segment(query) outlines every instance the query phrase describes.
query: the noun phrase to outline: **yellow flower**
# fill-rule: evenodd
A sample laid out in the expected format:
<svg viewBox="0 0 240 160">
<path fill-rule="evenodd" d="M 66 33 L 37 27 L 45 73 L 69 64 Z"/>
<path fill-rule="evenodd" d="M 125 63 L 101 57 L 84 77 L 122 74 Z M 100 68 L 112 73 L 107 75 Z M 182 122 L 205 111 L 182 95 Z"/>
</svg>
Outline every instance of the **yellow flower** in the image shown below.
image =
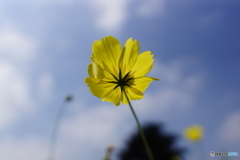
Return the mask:
<svg viewBox="0 0 240 160">
<path fill-rule="evenodd" d="M 185 129 L 184 131 L 184 135 L 188 140 L 196 142 L 197 141 L 201 140 L 203 136 L 203 128 L 199 125 L 192 125 L 194 126 L 190 126 L 190 127 Z"/>
<path fill-rule="evenodd" d="M 108 101 L 118 106 L 121 101 L 124 105 L 129 103 L 124 95 L 123 89 L 128 96 L 129 100 L 139 100 L 143 98 L 143 93 L 149 85 L 153 80 L 160 80 L 155 78 L 145 76 L 152 68 L 154 60 L 152 55 L 150 51 L 147 51 L 140 54 L 140 46 L 137 40 L 130 38 L 126 41 L 125 45 L 122 49 L 120 42 L 112 36 L 107 36 L 104 38 L 94 42 L 92 48 L 91 62 L 88 66 L 88 71 L 89 77 L 85 78 L 85 81 L 91 92 L 91 93 L 97 97 L 102 98 L 102 101 Z"/>
</svg>

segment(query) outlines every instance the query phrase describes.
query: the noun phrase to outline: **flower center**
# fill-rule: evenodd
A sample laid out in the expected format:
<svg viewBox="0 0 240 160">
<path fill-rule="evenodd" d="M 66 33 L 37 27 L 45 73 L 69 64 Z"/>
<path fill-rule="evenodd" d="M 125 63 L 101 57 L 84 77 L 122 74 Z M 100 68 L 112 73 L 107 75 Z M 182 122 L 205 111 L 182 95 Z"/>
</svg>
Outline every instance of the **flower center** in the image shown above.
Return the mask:
<svg viewBox="0 0 240 160">
<path fill-rule="evenodd" d="M 118 77 L 120 78 L 118 78 L 112 74 L 111 75 L 113 76 L 116 81 L 112 81 L 108 83 L 112 83 L 116 84 L 116 85 L 113 90 L 114 90 L 118 87 L 120 87 L 122 91 L 123 89 L 124 86 L 132 87 L 128 84 L 127 84 L 129 81 L 133 79 L 134 78 L 128 78 L 128 74 L 129 75 L 131 71 L 127 73 L 124 77 L 122 77 L 121 68 L 119 71 L 119 76 Z"/>
</svg>

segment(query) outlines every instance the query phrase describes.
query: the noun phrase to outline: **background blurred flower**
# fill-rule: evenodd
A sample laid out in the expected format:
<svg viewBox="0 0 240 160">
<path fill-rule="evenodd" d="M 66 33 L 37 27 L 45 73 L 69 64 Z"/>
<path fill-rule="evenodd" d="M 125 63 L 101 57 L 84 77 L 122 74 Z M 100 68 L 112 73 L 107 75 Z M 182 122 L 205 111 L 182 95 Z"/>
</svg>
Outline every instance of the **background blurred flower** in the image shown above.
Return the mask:
<svg viewBox="0 0 240 160">
<path fill-rule="evenodd" d="M 69 102 L 73 100 L 73 96 L 71 95 L 67 95 L 65 99 L 65 101 L 69 101 Z"/>
<path fill-rule="evenodd" d="M 111 154 L 115 147 L 112 145 L 111 145 L 107 147 L 106 153 L 104 159 L 105 160 L 110 160 L 111 158 Z"/>
<path fill-rule="evenodd" d="M 106 36 L 105 39 L 102 39 L 93 43 L 91 59 L 91 63 L 88 67 L 88 73 L 90 77 L 87 77 L 85 80 L 92 94 L 102 99 L 102 101 L 108 101 L 118 106 L 122 100 L 123 104 L 129 104 L 122 90 L 124 90 L 128 96 L 129 100 L 139 100 L 143 98 L 143 93 L 149 85 L 153 80 L 160 80 L 155 78 L 145 76 L 152 68 L 154 60 L 152 55 L 150 51 L 142 52 L 144 53 L 139 54 L 140 50 L 140 46 L 137 40 L 130 38 L 126 41 L 124 48 L 122 49 L 120 42 L 112 36 Z"/>
<path fill-rule="evenodd" d="M 191 126 L 185 129 L 184 131 L 184 135 L 186 138 L 187 139 L 194 142 L 201 140 L 203 136 L 203 128 L 199 125 L 195 125 Z"/>
</svg>

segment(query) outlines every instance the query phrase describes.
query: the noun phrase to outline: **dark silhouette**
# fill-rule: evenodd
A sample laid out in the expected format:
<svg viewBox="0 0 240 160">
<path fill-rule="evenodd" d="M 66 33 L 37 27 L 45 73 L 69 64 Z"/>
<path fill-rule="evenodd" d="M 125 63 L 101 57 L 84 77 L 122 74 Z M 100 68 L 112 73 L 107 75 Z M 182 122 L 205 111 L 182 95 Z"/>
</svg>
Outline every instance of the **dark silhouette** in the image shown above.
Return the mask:
<svg viewBox="0 0 240 160">
<path fill-rule="evenodd" d="M 178 160 L 183 159 L 182 156 L 184 149 L 180 148 L 175 145 L 175 142 L 177 138 L 177 136 L 172 134 L 168 134 L 163 132 L 163 127 L 161 124 L 151 123 L 149 124 L 144 126 L 143 129 L 145 135 L 152 153 L 155 160 Z M 137 132 L 128 140 L 126 144 L 126 148 L 122 150 L 119 154 L 120 160 L 149 160 L 147 154 L 145 150 L 144 145 L 139 132 Z"/>
</svg>

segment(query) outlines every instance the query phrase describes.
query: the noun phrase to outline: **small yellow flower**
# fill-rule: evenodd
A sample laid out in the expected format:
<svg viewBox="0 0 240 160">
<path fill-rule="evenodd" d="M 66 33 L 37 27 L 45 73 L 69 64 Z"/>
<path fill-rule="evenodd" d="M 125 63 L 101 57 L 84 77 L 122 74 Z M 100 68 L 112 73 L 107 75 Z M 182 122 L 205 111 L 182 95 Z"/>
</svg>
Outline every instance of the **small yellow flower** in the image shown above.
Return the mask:
<svg viewBox="0 0 240 160">
<path fill-rule="evenodd" d="M 153 80 L 160 80 L 155 78 L 145 76 L 152 68 L 154 60 L 153 56 L 149 50 L 140 54 L 140 46 L 137 40 L 130 38 L 126 41 L 125 45 L 122 49 L 120 42 L 112 36 L 107 36 L 104 38 L 94 42 L 92 48 L 91 62 L 88 66 L 88 71 L 89 77 L 85 78 L 85 81 L 91 92 L 91 93 L 97 97 L 102 98 L 102 101 L 108 101 L 118 106 L 121 101 L 124 105 L 129 103 L 124 95 L 123 90 L 125 91 L 128 96 L 129 100 L 139 100 L 143 98 L 143 93 L 149 85 Z"/>
<path fill-rule="evenodd" d="M 195 142 L 201 140 L 203 136 L 203 128 L 199 125 L 192 125 L 194 126 L 190 126 L 190 127 L 185 129 L 184 132 L 184 136 L 189 140 Z"/>
</svg>

